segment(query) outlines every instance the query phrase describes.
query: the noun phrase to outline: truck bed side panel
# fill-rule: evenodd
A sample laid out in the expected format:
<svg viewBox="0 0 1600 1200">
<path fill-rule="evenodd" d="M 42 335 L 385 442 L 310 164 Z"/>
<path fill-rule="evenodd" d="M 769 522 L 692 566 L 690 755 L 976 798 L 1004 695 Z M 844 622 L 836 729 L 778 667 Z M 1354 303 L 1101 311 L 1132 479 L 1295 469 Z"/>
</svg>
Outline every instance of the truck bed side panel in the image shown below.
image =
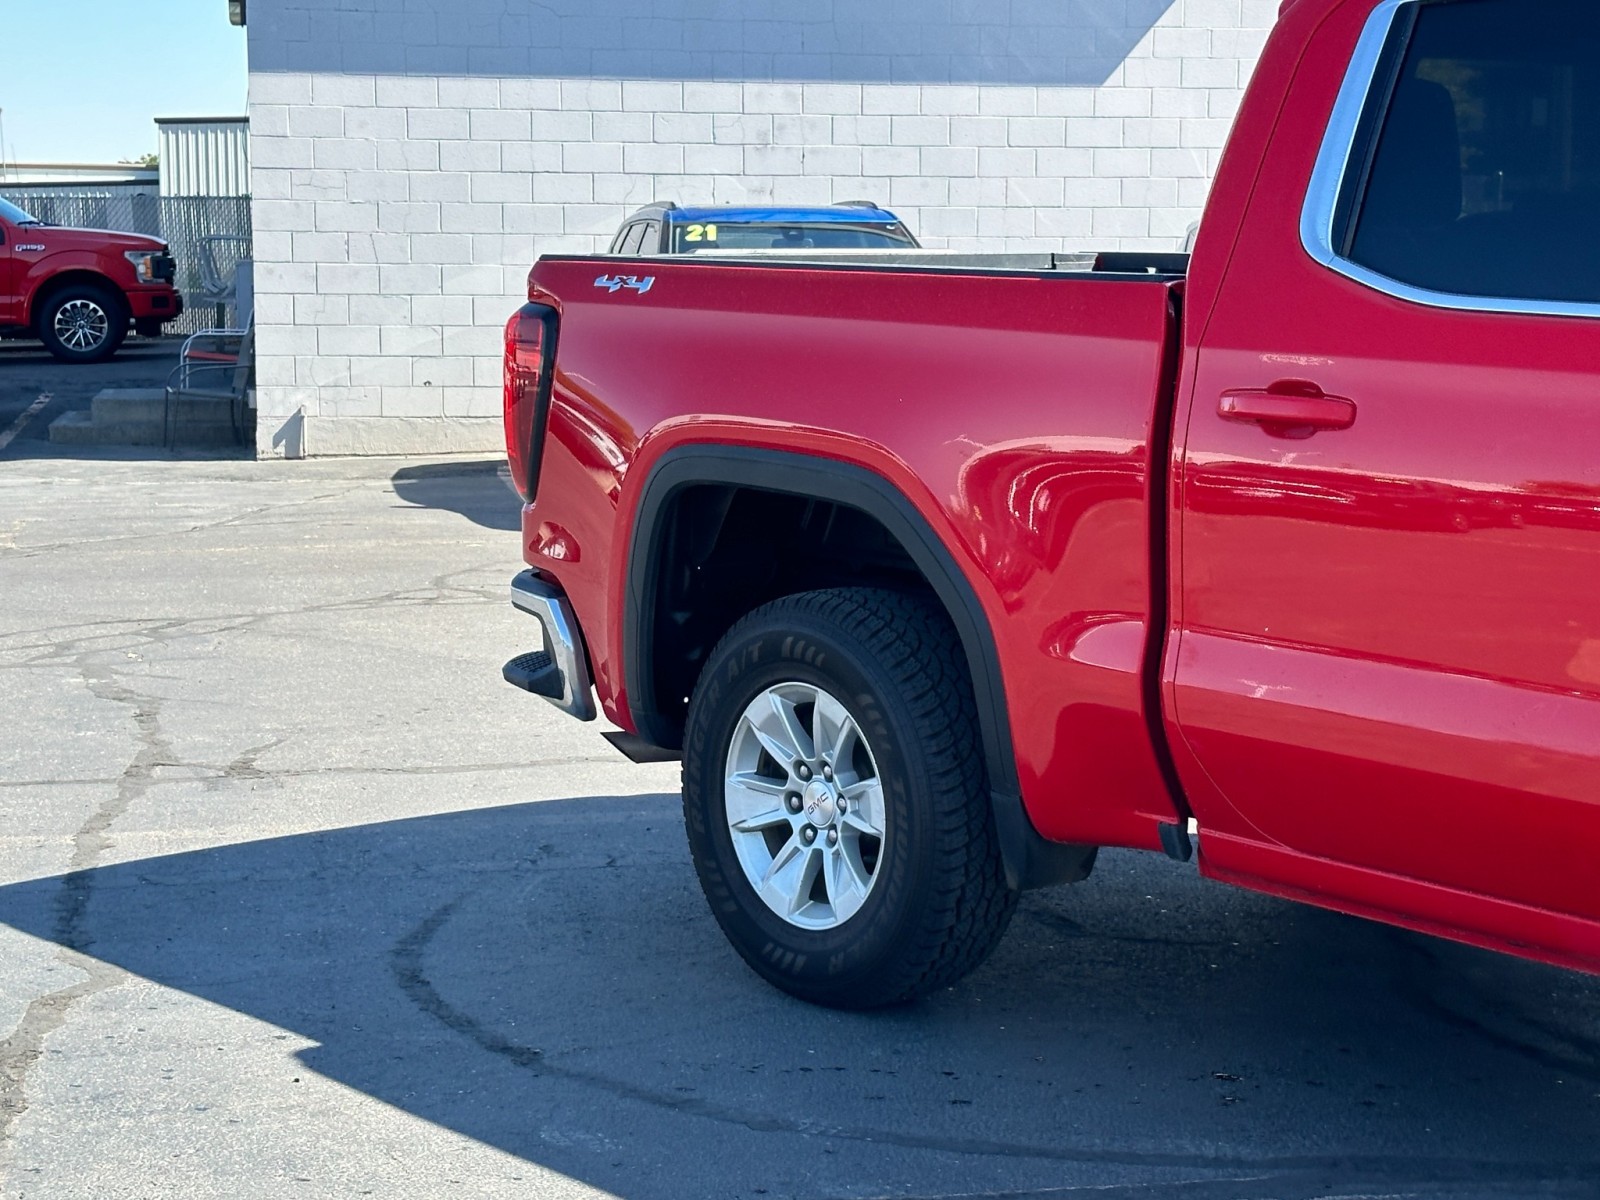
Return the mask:
<svg viewBox="0 0 1600 1200">
<path fill-rule="evenodd" d="M 1142 711 L 1140 668 L 1150 627 L 1149 511 L 1151 424 L 1163 407 L 1162 350 L 1169 331 L 1169 284 L 1157 281 L 919 271 L 776 268 L 609 259 L 544 259 L 532 273 L 529 295 L 561 311 L 555 399 L 539 498 L 524 516 L 528 562 L 563 582 L 586 633 L 602 705 L 613 719 L 630 726 L 623 676 L 622 576 L 637 498 L 655 459 L 676 446 L 698 442 L 772 448 L 854 463 L 884 476 L 910 500 L 952 553 L 980 599 L 996 636 L 1022 795 L 1038 831 L 1057 841 L 1154 846 L 1156 821 L 1174 819 Z M 648 289 L 596 287 L 597 276 L 654 278 Z"/>
</svg>

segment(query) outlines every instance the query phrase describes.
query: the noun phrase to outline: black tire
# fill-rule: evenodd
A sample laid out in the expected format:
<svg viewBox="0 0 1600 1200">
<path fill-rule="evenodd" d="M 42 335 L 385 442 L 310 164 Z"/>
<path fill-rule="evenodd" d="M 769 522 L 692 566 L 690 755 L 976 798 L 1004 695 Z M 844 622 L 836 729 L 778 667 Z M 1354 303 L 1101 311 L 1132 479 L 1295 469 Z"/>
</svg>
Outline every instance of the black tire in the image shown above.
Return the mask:
<svg viewBox="0 0 1600 1200">
<path fill-rule="evenodd" d="M 127 336 L 129 317 L 123 298 L 110 288 L 89 283 L 71 284 L 49 294 L 41 303 L 37 314 L 35 328 L 39 337 L 51 354 L 59 360 L 75 363 L 91 363 L 104 361 L 116 353 Z"/>
<path fill-rule="evenodd" d="M 985 960 L 1006 930 L 1019 896 L 1006 883 L 993 821 L 971 683 L 954 629 L 938 603 L 924 596 L 868 589 L 839 589 L 798 594 L 763 605 L 732 627 L 709 657 L 691 700 L 684 745 L 683 794 L 689 845 L 701 883 L 716 919 L 740 955 L 760 975 L 794 996 L 830 1007 L 864 1009 L 905 1002 L 959 979 Z M 767 689 L 787 682 L 817 687 L 843 702 L 871 753 L 882 792 L 885 823 L 871 886 L 859 910 L 829 929 L 813 930 L 790 924 L 761 898 L 735 852 L 724 790 L 725 772 L 745 708 Z"/>
</svg>

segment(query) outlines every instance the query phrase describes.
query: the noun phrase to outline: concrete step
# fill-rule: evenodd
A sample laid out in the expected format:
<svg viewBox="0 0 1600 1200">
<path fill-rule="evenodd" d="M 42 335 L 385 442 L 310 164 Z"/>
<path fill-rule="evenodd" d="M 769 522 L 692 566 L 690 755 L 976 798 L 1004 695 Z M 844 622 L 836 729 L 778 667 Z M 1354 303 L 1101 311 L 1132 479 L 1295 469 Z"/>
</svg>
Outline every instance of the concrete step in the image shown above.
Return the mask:
<svg viewBox="0 0 1600 1200">
<path fill-rule="evenodd" d="M 162 421 L 165 407 L 164 389 L 106 388 L 97 393 L 92 402 L 92 412 L 96 420 L 108 422 L 135 421 Z M 232 398 L 185 392 L 175 394 L 172 407 L 172 420 L 180 425 L 195 423 L 231 423 Z"/>
<path fill-rule="evenodd" d="M 160 446 L 164 443 L 163 426 L 159 413 L 154 420 L 138 418 L 106 420 L 97 419 L 92 411 L 79 410 L 65 413 L 52 422 L 49 428 L 50 441 L 55 444 L 98 445 Z M 179 423 L 175 429 L 175 444 L 181 446 L 230 446 L 236 441 L 231 422 L 190 421 Z"/>
<path fill-rule="evenodd" d="M 65 413 L 52 422 L 49 428 L 49 440 L 55 444 L 160 446 L 164 440 L 161 420 L 95 421 L 92 412 L 79 410 Z"/>
</svg>

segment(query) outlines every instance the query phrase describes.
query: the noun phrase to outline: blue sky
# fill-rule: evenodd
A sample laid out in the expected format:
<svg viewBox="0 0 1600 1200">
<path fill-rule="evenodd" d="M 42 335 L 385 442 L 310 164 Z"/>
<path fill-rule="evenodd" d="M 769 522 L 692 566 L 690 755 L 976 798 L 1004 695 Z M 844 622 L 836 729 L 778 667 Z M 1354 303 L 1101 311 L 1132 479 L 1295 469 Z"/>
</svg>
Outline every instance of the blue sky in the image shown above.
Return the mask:
<svg viewBox="0 0 1600 1200">
<path fill-rule="evenodd" d="M 3 0 L 4 16 L 0 23 L 0 112 L 6 161 L 113 162 L 155 151 L 158 142 L 153 117 L 244 115 L 246 100 L 245 30 L 228 23 L 226 0 Z"/>
</svg>

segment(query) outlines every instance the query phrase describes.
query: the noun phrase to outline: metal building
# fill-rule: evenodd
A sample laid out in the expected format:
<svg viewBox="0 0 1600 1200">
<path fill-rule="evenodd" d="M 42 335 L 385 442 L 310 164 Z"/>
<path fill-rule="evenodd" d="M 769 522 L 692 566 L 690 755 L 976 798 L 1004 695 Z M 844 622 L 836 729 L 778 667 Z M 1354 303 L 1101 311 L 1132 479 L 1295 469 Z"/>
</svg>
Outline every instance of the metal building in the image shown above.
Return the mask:
<svg viewBox="0 0 1600 1200">
<path fill-rule="evenodd" d="M 246 117 L 199 117 L 195 118 L 156 118 L 159 134 L 160 193 L 165 197 L 182 196 L 231 197 L 249 195 L 249 123 Z"/>
</svg>

